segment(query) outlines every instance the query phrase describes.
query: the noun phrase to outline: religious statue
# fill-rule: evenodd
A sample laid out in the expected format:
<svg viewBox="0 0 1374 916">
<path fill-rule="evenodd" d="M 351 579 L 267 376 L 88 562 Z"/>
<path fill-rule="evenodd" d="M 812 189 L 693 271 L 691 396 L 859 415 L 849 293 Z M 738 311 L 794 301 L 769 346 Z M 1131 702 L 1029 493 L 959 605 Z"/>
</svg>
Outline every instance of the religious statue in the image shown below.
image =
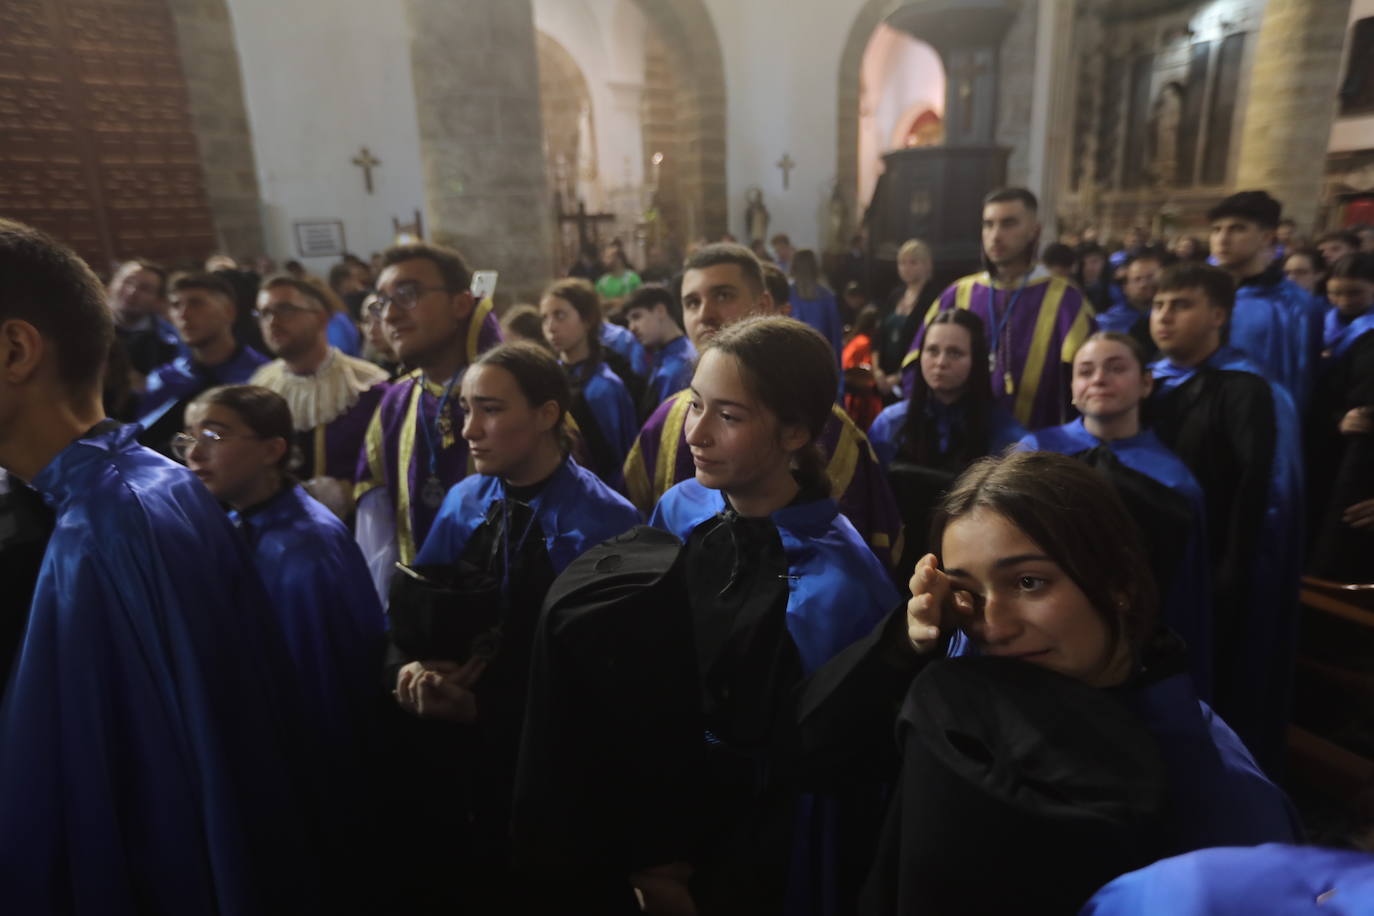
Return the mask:
<svg viewBox="0 0 1374 916">
<path fill-rule="evenodd" d="M 1156 183 L 1161 186 L 1174 184 L 1178 173 L 1178 146 L 1182 107 L 1181 93 L 1177 85 L 1171 84 L 1163 88 L 1155 103 L 1153 112 L 1151 144 L 1152 154 L 1149 171 Z"/>
<path fill-rule="evenodd" d="M 767 241 L 770 218 L 769 212 L 763 201 L 763 191 L 756 186 L 750 188 L 746 193 L 748 204 L 745 214 L 746 230 L 746 238 L 751 242 L 759 240 Z"/>
</svg>

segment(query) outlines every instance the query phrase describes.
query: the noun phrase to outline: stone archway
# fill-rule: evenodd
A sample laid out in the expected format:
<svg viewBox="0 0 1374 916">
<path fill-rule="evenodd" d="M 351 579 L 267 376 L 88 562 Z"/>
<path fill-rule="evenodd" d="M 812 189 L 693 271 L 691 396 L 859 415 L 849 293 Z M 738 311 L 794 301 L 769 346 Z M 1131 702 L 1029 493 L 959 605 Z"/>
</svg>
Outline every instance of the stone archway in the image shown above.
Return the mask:
<svg viewBox="0 0 1374 916">
<path fill-rule="evenodd" d="M 679 147 L 682 160 L 678 171 L 679 191 L 683 199 L 700 201 L 700 215 L 697 233 L 713 239 L 725 233 L 728 222 L 728 200 L 726 176 L 726 93 L 723 60 L 719 40 L 710 14 L 702 0 L 635 0 L 661 41 L 666 56 L 679 80 L 678 122 L 681 126 Z"/>
<path fill-rule="evenodd" d="M 861 98 L 861 74 L 865 52 L 875 30 L 895 12 L 914 0 L 867 0 L 854 19 L 842 53 L 838 76 L 836 177 L 838 186 L 845 196 L 852 224 L 844 229 L 846 236 L 860 218 L 863 202 L 858 199 L 859 175 L 859 114 Z"/>
<path fill-rule="evenodd" d="M 1007 183 L 1022 184 L 1027 178 L 1030 125 L 1031 95 L 1033 83 L 1037 0 L 1022 0 L 1001 42 L 994 134 L 998 145 L 1011 148 L 1007 171 Z M 863 62 L 868 43 L 878 26 L 905 8 L 923 5 L 927 0 L 866 0 L 853 20 L 842 54 L 838 75 L 836 136 L 837 140 L 836 177 L 847 198 L 852 230 L 862 214 L 863 201 L 858 200 L 859 172 L 859 114 Z"/>
</svg>

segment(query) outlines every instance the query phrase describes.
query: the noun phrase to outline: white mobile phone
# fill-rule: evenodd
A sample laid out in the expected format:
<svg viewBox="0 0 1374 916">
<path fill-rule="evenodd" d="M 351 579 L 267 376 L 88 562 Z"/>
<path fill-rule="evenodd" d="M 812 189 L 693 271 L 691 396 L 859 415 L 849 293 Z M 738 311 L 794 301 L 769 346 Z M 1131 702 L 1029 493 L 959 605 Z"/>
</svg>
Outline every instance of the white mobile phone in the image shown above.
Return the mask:
<svg viewBox="0 0 1374 916">
<path fill-rule="evenodd" d="M 476 300 L 480 301 L 491 296 L 496 289 L 498 278 L 498 271 L 492 270 L 478 270 L 473 273 L 470 290 Z"/>
</svg>

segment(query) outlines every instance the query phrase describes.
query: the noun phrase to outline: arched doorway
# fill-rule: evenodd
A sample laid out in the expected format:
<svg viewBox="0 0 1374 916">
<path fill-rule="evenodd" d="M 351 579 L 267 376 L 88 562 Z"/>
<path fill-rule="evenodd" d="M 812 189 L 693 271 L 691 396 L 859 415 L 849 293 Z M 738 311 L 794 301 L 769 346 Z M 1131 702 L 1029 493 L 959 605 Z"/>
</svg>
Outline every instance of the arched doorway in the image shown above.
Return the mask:
<svg viewBox="0 0 1374 916">
<path fill-rule="evenodd" d="M 869 202 L 882 165 L 880 156 L 891 149 L 929 145 L 934 138 L 941 138 L 946 85 L 944 66 L 938 52 L 930 45 L 881 22 L 874 30 L 866 46 L 862 62 L 859 99 L 857 181 L 854 191 L 860 213 Z"/>
</svg>

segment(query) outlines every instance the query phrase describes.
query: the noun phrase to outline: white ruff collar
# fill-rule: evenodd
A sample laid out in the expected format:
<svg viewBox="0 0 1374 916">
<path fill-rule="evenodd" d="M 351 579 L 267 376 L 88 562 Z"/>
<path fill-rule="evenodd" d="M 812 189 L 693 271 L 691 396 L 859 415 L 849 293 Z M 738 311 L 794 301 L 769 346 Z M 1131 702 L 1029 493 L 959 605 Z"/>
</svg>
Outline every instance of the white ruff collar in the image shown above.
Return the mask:
<svg viewBox="0 0 1374 916">
<path fill-rule="evenodd" d="M 251 379 L 251 384 L 260 385 L 274 391 L 285 399 L 291 411 L 294 428 L 299 431 L 310 430 L 334 420 L 357 402 L 361 394 L 388 378 L 387 373 L 375 364 L 343 354 L 331 346 L 324 361 L 313 375 L 298 375 L 292 372 L 283 360 L 275 360 L 261 367 Z"/>
</svg>

